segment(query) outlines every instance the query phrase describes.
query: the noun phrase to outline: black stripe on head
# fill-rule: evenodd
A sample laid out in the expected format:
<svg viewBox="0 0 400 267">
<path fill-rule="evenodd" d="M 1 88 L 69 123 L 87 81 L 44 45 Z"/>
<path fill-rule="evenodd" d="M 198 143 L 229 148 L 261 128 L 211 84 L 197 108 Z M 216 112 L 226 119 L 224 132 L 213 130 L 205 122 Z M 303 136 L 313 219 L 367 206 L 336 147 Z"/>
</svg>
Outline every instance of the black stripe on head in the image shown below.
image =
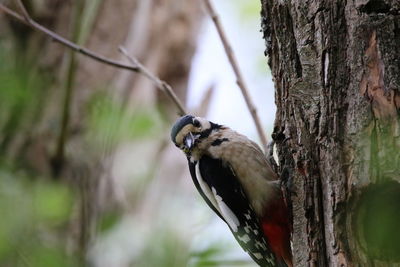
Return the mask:
<svg viewBox="0 0 400 267">
<path fill-rule="evenodd" d="M 211 126 L 211 127 L 207 129 L 202 132 L 201 131 L 200 138 L 201 139 L 207 138 L 210 135 L 213 130 L 217 130 L 223 127 L 221 126 L 223 125 L 221 125 L 214 123 L 210 122 Z"/>
<path fill-rule="evenodd" d="M 171 139 L 175 144 L 176 142 L 176 140 L 175 139 L 180 130 L 185 126 L 193 123 L 194 116 L 190 115 L 185 115 L 177 120 L 171 130 Z"/>
</svg>

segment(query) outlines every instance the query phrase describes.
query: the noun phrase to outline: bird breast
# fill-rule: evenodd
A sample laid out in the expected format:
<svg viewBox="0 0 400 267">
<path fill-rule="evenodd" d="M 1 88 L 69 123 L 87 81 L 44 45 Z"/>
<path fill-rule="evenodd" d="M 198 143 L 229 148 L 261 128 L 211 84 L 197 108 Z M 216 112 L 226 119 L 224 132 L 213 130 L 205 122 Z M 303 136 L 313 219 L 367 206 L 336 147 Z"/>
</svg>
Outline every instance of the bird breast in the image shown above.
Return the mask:
<svg viewBox="0 0 400 267">
<path fill-rule="evenodd" d="M 274 197 L 277 191 L 276 189 L 277 177 L 270 166 L 266 158 L 258 145 L 253 142 L 246 137 L 230 129 L 226 129 L 222 132 L 218 132 L 214 134 L 210 135 L 208 146 L 203 148 L 206 152 L 208 154 L 214 158 L 220 158 L 230 166 L 241 184 L 253 207 L 258 216 L 262 216 L 265 210 L 265 208 L 270 199 Z M 226 140 L 222 142 L 213 142 L 216 140 Z M 213 143 L 219 145 L 210 145 Z"/>
</svg>

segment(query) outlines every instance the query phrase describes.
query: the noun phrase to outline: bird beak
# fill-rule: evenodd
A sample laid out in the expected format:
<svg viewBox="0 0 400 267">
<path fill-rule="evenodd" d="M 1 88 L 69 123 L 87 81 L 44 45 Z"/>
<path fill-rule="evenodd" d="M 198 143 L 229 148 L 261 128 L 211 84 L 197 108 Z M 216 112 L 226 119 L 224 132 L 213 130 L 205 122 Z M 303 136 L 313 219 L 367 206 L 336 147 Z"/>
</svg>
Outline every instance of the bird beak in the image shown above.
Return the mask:
<svg viewBox="0 0 400 267">
<path fill-rule="evenodd" d="M 185 150 L 188 151 L 190 151 L 193 147 L 195 143 L 196 139 L 190 131 L 189 133 L 185 138 L 184 142 L 185 146 Z"/>
</svg>

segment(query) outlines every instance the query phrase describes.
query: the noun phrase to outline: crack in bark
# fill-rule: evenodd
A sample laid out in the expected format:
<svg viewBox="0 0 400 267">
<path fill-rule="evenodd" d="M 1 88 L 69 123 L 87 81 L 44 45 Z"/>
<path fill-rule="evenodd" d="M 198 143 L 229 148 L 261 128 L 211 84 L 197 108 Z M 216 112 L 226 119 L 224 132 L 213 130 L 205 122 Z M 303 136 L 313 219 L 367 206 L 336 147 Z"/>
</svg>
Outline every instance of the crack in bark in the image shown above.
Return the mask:
<svg viewBox="0 0 400 267">
<path fill-rule="evenodd" d="M 377 13 L 386 13 L 390 11 L 390 5 L 388 5 L 385 1 L 379 0 L 371 0 L 364 4 L 359 7 L 360 12 L 368 14 Z"/>
</svg>

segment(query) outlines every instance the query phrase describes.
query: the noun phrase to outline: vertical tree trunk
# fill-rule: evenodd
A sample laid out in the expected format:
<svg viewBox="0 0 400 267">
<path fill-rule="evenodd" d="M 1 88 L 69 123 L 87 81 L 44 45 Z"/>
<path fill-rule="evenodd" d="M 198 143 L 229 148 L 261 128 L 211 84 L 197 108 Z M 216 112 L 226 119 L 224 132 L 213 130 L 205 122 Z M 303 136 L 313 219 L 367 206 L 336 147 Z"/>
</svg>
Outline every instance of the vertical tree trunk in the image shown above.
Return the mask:
<svg viewBox="0 0 400 267">
<path fill-rule="evenodd" d="M 284 177 L 292 180 L 291 201 L 293 212 L 293 249 L 295 266 L 400 266 L 400 239 L 398 227 L 400 204 L 400 149 L 399 133 L 400 83 L 400 5 L 398 1 L 384 0 L 328 1 L 282 1 L 262 0 L 263 29 L 267 53 L 276 88 L 277 113 L 273 138 L 277 144 L 280 167 Z"/>
</svg>

